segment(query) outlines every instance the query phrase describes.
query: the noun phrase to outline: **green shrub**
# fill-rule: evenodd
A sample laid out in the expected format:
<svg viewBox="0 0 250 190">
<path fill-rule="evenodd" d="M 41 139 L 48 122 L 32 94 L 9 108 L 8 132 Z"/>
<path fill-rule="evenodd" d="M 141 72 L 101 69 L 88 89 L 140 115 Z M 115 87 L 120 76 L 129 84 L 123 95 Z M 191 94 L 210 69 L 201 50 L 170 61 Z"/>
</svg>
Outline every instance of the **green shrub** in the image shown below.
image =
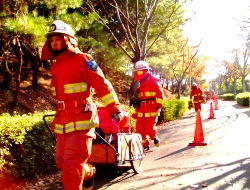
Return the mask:
<svg viewBox="0 0 250 190">
<path fill-rule="evenodd" d="M 249 106 L 249 104 L 250 92 L 244 92 L 246 93 L 241 93 L 237 94 L 236 98 L 237 104 L 238 104 L 242 106 Z"/>
<path fill-rule="evenodd" d="M 235 97 L 233 93 L 229 93 L 221 95 L 220 94 L 220 98 L 224 100 L 229 101 L 235 100 Z"/>
<path fill-rule="evenodd" d="M 53 140 L 50 135 L 49 131 L 45 128 L 45 124 L 42 120 L 44 113 L 37 113 L 33 114 L 23 115 L 22 116 L 15 114 L 12 116 L 8 114 L 4 114 L 0 115 L 0 173 L 9 173 L 16 177 L 30 179 L 36 179 L 45 174 L 53 173 L 57 170 L 54 159 L 54 153 L 55 145 Z"/>
<path fill-rule="evenodd" d="M 168 121 L 172 121 L 178 118 L 184 114 L 187 108 L 187 102 L 182 100 L 176 99 L 172 100 L 165 100 L 163 101 L 163 105 L 158 121 L 158 123 L 163 123 Z"/>
</svg>

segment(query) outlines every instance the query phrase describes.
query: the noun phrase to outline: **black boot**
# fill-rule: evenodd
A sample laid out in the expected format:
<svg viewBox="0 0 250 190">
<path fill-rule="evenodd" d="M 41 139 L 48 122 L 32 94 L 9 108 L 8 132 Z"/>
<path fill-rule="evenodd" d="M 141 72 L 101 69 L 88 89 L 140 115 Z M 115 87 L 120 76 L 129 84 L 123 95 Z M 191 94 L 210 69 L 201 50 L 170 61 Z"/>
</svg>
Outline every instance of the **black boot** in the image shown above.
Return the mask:
<svg viewBox="0 0 250 190">
<path fill-rule="evenodd" d="M 96 169 L 97 168 L 93 167 L 93 174 L 91 178 L 87 180 L 84 180 L 83 185 L 83 190 L 93 190 L 94 184 L 94 177 L 96 173 Z"/>
<path fill-rule="evenodd" d="M 150 146 L 148 145 L 144 147 L 144 150 L 147 151 L 150 149 Z"/>
<path fill-rule="evenodd" d="M 158 138 L 158 137 L 154 139 L 154 144 L 157 148 L 158 147 L 160 146 L 160 142 Z"/>
</svg>

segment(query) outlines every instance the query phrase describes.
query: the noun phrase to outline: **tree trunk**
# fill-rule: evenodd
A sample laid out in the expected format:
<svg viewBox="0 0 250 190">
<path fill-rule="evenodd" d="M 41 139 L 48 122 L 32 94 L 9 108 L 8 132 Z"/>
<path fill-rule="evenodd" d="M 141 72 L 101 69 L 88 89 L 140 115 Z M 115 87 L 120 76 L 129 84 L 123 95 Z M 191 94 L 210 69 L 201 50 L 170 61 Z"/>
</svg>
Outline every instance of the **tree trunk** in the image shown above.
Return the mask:
<svg viewBox="0 0 250 190">
<path fill-rule="evenodd" d="M 238 95 L 237 94 L 236 89 L 236 78 L 234 78 L 233 81 L 233 86 L 234 96 Z"/>
<path fill-rule="evenodd" d="M 6 89 L 11 89 L 11 86 L 12 76 L 8 68 L 7 58 L 6 57 L 2 58 L 4 59 L 3 62 L 4 75 L 4 79 L 2 83 L 1 84 L 2 87 Z"/>
<path fill-rule="evenodd" d="M 228 82 L 225 82 L 226 92 L 230 91 L 229 90 L 229 86 Z"/>
<path fill-rule="evenodd" d="M 181 86 L 181 82 L 179 80 L 177 83 L 177 99 L 180 99 Z"/>
<path fill-rule="evenodd" d="M 21 76 L 22 60 L 22 51 L 19 39 L 18 37 L 15 38 L 16 42 L 17 52 L 18 66 L 16 74 L 16 88 L 14 92 L 14 98 L 12 102 L 13 109 L 17 106 L 18 102 L 18 95 L 20 91 L 20 84 Z"/>
<path fill-rule="evenodd" d="M 242 76 L 242 92 L 246 92 L 247 91 L 246 86 L 245 76 Z"/>
<path fill-rule="evenodd" d="M 3 12 L 5 8 L 4 4 L 5 6 L 5 0 L 0 0 L 0 12 Z"/>
<path fill-rule="evenodd" d="M 38 50 L 37 48 L 35 53 L 30 52 L 32 58 L 31 60 L 33 76 L 32 77 L 32 88 L 36 91 L 40 90 L 40 87 L 38 83 L 38 76 L 39 70 L 40 60 L 38 52 Z"/>
</svg>

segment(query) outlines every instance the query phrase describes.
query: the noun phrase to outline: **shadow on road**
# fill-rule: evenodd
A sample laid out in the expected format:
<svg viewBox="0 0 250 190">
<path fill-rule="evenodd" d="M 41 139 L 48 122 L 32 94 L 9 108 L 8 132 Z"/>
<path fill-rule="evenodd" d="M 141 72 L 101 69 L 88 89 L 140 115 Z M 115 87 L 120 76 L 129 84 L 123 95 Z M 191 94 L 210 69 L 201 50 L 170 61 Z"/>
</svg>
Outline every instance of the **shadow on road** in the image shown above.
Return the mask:
<svg viewBox="0 0 250 190">
<path fill-rule="evenodd" d="M 249 190 L 250 188 L 250 179 L 249 177 L 247 178 L 246 176 L 250 176 L 250 158 L 245 158 L 247 159 L 242 159 L 232 162 L 225 164 L 209 163 L 205 166 L 203 166 L 203 170 L 219 170 L 221 171 L 221 175 L 216 176 L 206 180 L 200 181 L 200 183 L 198 187 L 194 188 L 191 189 L 194 190 L 200 190 L 202 185 L 202 187 L 205 187 L 214 184 L 222 180 L 222 178 L 224 183 L 217 186 L 219 188 L 214 188 L 214 190 L 223 190 L 234 187 L 235 187 L 236 190 L 239 183 L 243 186 L 239 189 Z M 223 168 L 225 168 L 228 167 L 234 168 L 231 170 L 227 170 L 227 171 L 223 173 Z M 202 168 L 198 167 L 193 169 L 192 173 L 200 170 Z M 191 186 L 186 186 L 181 188 L 182 190 L 186 189 Z M 239 167 L 234 167 L 237 166 Z"/>
<path fill-rule="evenodd" d="M 117 173 L 116 168 L 117 167 L 107 167 L 103 166 L 103 167 L 98 166 L 97 169 L 97 173 L 95 177 L 95 189 L 105 189 L 105 187 L 107 187 L 116 183 L 118 183 L 134 176 L 135 175 L 136 175 L 131 168 L 132 167 L 119 167 L 119 173 Z M 116 179 L 115 181 L 113 180 Z"/>
<path fill-rule="evenodd" d="M 181 149 L 166 155 L 158 158 L 155 160 L 159 160 L 167 158 L 165 157 L 173 156 L 173 155 L 181 153 L 194 147 L 188 146 L 186 147 L 185 147 Z"/>
</svg>

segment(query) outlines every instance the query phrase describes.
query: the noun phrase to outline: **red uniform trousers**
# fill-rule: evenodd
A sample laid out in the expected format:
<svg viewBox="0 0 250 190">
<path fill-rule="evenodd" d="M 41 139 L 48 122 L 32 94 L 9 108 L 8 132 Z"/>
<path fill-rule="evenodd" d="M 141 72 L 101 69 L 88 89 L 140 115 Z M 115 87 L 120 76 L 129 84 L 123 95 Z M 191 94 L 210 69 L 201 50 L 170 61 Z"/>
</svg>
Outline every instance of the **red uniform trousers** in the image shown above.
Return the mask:
<svg viewBox="0 0 250 190">
<path fill-rule="evenodd" d="M 142 143 L 144 148 L 145 147 L 149 145 L 149 142 L 147 140 L 147 135 L 149 136 L 151 140 L 154 140 L 156 138 L 157 134 L 157 130 L 156 125 L 157 121 L 157 117 L 137 117 L 136 126 L 136 132 L 140 134 L 141 134 L 142 138 Z"/>
<path fill-rule="evenodd" d="M 86 163 L 91 153 L 92 139 L 94 139 L 90 136 L 87 136 L 85 132 L 89 130 L 80 130 L 72 132 L 63 134 L 57 134 L 56 154 L 55 157 L 57 166 L 62 170 L 62 181 L 64 186 L 64 190 L 82 190 L 82 186 L 84 178 L 85 173 L 85 181 L 92 176 L 86 176 L 86 173 L 90 171 L 91 168 Z"/>
<path fill-rule="evenodd" d="M 201 111 L 201 103 L 194 103 L 194 108 L 196 112 L 199 110 Z"/>
</svg>

